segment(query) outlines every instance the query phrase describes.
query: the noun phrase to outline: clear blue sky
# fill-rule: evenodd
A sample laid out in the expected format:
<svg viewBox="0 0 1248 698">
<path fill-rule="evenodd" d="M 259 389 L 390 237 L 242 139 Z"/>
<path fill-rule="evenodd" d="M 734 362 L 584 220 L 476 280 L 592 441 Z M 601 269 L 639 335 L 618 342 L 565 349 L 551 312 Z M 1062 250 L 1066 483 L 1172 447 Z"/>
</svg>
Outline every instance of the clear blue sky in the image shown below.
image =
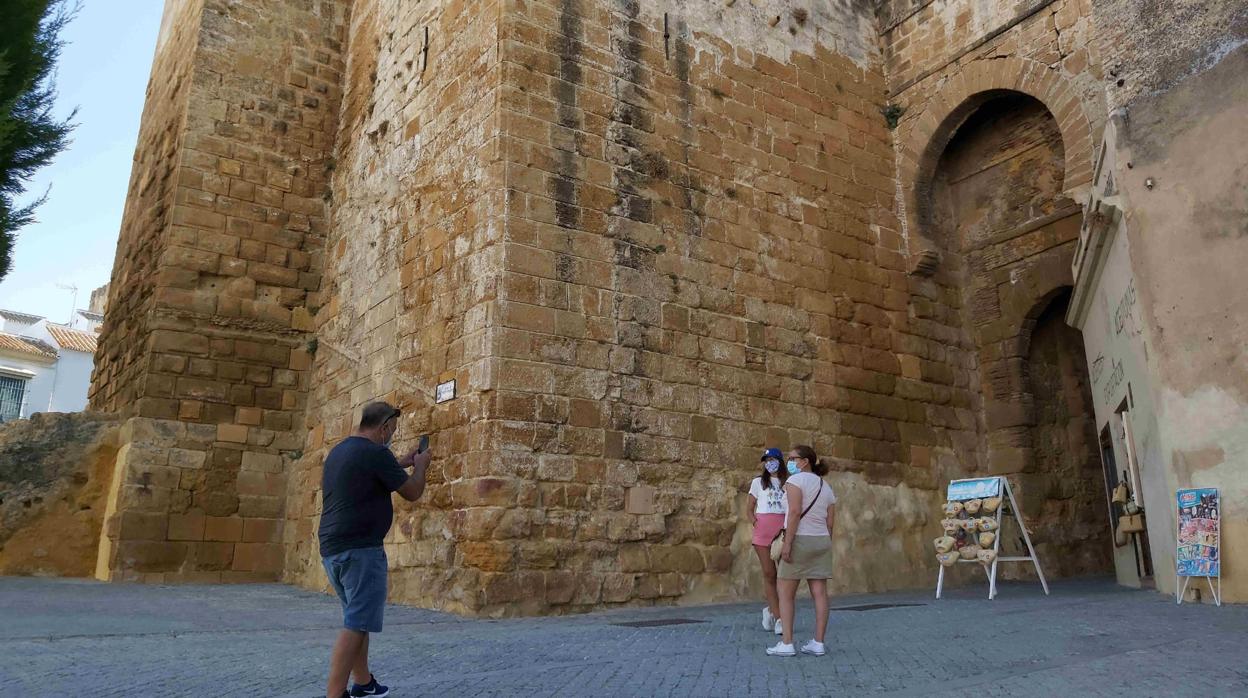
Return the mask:
<svg viewBox="0 0 1248 698">
<path fill-rule="evenodd" d="M 149 74 L 164 4 L 163 0 L 83 0 L 80 14 L 62 33 L 67 42 L 58 65 L 58 114 L 65 116 L 76 106 L 79 110 L 72 144 L 49 166 L 38 172 L 27 193 L 37 195 L 52 185 L 48 201 L 37 211 L 37 222 L 20 230 L 12 271 L 0 285 L 0 308 L 42 315 L 62 323 L 67 320 L 71 311 L 72 292 L 57 288 L 57 283 L 78 286 L 78 306 L 85 308 L 91 290 L 109 281 Z"/>
</svg>

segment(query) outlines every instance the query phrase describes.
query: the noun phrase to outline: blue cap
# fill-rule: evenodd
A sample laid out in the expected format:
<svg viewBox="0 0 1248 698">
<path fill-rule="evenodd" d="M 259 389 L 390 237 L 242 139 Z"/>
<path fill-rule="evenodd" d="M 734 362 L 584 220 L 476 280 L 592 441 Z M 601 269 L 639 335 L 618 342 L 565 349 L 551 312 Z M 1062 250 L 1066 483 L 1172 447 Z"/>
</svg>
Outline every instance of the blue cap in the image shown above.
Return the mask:
<svg viewBox="0 0 1248 698">
<path fill-rule="evenodd" d="M 780 449 L 774 447 L 766 449 L 761 459 L 759 460 L 765 460 L 769 458 L 773 458 L 777 460 L 783 460 L 783 455 Z"/>
</svg>

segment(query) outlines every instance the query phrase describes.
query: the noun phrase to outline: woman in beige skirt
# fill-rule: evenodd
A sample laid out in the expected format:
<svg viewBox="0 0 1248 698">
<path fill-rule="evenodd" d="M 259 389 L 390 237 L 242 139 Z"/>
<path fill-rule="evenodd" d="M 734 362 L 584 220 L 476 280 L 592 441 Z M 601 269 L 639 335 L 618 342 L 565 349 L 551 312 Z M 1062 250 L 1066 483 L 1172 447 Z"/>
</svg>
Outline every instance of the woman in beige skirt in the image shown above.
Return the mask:
<svg viewBox="0 0 1248 698">
<path fill-rule="evenodd" d="M 832 488 L 821 479 L 828 469 L 810 446 L 798 445 L 789 452 L 787 464 L 789 475 L 785 487 L 787 502 L 787 518 L 777 584 L 783 631 L 782 641 L 766 650 L 768 655 L 790 657 L 796 655 L 793 640 L 796 590 L 801 580 L 806 580 L 815 605 L 816 619 L 814 638 L 800 647 L 802 653 L 818 656 L 826 654 L 824 642 L 829 608 L 825 581 L 832 576 L 833 566 L 832 541 L 836 500 Z"/>
</svg>

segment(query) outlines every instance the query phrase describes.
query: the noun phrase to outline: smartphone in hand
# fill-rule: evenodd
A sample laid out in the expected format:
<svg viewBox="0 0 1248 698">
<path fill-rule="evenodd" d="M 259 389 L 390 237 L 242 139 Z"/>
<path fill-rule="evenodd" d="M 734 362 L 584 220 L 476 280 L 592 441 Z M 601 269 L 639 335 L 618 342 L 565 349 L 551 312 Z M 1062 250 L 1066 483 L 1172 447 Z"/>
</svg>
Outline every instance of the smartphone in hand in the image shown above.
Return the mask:
<svg viewBox="0 0 1248 698">
<path fill-rule="evenodd" d="M 417 453 L 422 453 L 429 449 L 429 437 L 427 434 L 421 436 L 416 450 Z"/>
</svg>

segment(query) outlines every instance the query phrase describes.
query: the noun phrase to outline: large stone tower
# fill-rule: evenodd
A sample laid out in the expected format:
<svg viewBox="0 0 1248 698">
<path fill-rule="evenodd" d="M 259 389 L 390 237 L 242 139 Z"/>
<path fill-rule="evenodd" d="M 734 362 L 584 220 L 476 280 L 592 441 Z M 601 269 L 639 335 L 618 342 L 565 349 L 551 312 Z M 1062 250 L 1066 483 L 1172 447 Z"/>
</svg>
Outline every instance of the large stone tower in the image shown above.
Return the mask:
<svg viewBox="0 0 1248 698">
<path fill-rule="evenodd" d="M 1061 322 L 1095 147 L 1105 120 L 1104 65 L 1087 0 L 1051 0 L 1017 13 L 1002 3 L 749 0 L 169 0 L 145 110 L 92 393 L 92 407 L 126 417 L 96 576 L 157 581 L 283 579 L 323 589 L 315 542 L 321 460 L 350 429 L 363 402 L 384 397 L 406 408 L 399 447 L 428 431 L 437 456 L 424 502 L 400 506 L 389 544 L 393 600 L 469 613 L 564 612 L 606 604 L 732 598 L 749 590 L 752 555 L 739 509 L 763 446 L 809 443 L 830 459 L 841 498 L 838 590 L 874 590 L 926 584 L 935 567 L 927 548 L 944 481 L 973 473 L 1011 473 L 1058 574 L 1109 569 L 1104 498 L 1081 339 Z M 455 380 L 455 399 L 434 404 L 434 384 Z"/>
</svg>

